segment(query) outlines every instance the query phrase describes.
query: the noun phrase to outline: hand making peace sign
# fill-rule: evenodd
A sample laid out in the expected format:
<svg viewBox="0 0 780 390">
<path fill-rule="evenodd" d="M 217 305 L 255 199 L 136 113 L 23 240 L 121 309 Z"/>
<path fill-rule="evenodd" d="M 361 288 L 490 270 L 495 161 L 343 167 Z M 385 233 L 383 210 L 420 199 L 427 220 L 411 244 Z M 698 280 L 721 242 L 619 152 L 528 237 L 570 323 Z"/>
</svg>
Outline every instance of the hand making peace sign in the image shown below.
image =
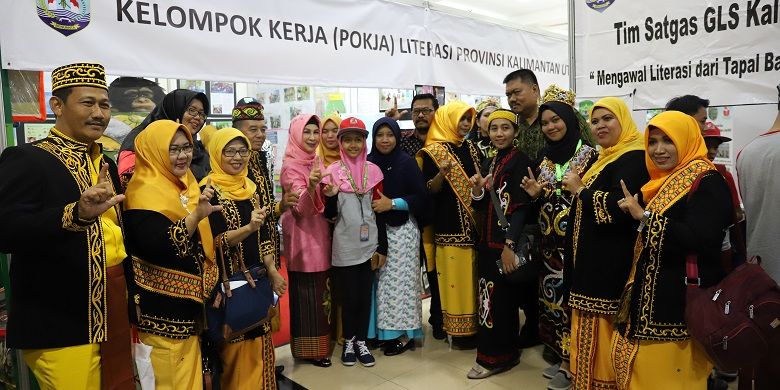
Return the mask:
<svg viewBox="0 0 780 390">
<path fill-rule="evenodd" d="M 110 208 L 121 202 L 125 199 L 125 195 L 115 195 L 112 184 L 108 174 L 108 164 L 103 163 L 98 176 L 98 180 L 97 184 L 85 190 L 81 195 L 77 207 L 78 217 L 83 220 L 88 221 L 95 219 L 101 215 Z"/>
</svg>

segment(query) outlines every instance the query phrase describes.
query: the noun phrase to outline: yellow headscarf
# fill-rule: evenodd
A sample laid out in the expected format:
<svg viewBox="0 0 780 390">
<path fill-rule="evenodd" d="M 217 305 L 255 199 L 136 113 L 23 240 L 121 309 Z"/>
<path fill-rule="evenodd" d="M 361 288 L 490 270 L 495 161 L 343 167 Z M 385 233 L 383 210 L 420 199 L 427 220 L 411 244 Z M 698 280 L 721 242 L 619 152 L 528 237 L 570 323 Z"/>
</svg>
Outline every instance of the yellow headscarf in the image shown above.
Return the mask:
<svg viewBox="0 0 780 390">
<path fill-rule="evenodd" d="M 327 148 L 324 141 L 321 141 L 317 149 L 317 156 L 319 156 L 324 166 L 327 167 L 331 164 L 335 162 L 340 160 L 340 151 L 339 147 L 332 149 Z M 323 130 L 326 123 L 330 121 L 334 123 L 338 127 L 340 126 L 342 119 L 338 114 L 334 113 L 322 119 L 320 127 L 321 134 Z"/>
<path fill-rule="evenodd" d="M 135 138 L 135 149 L 136 163 L 134 173 L 127 187 L 125 204 L 126 210 L 147 210 L 161 213 L 173 222 L 184 218 L 197 207 L 200 196 L 200 190 L 197 182 L 192 172 L 188 170 L 184 176 L 178 177 L 172 173 L 169 147 L 177 131 L 182 131 L 190 142 L 193 142 L 192 136 L 185 126 L 170 120 L 157 120 L 148 125 L 146 129 Z M 204 251 L 209 260 L 214 261 L 214 249 L 212 233 L 207 217 L 198 223 L 198 230 Z"/>
<path fill-rule="evenodd" d="M 208 147 L 209 142 L 210 142 L 213 135 L 218 129 L 215 126 L 211 125 L 205 125 L 198 134 L 204 146 Z"/>
<path fill-rule="evenodd" d="M 206 178 L 202 179 L 200 183 L 201 186 L 205 185 L 210 178 L 215 189 L 221 193 L 223 197 L 232 200 L 247 200 L 252 198 L 256 191 L 256 184 L 248 178 L 248 164 L 244 166 L 243 170 L 236 175 L 232 175 L 225 172 L 221 166 L 221 160 L 225 158 L 222 153 L 227 144 L 238 138 L 243 139 L 246 143 L 247 148 L 250 148 L 250 142 L 240 130 L 233 128 L 223 128 L 213 133 L 207 146 L 210 160 L 211 171 Z"/>
<path fill-rule="evenodd" d="M 678 164 L 673 170 L 664 172 L 658 169 L 650 158 L 649 152 L 645 154 L 646 165 L 651 179 L 641 189 L 645 203 L 649 203 L 664 185 L 669 177 L 676 174 L 679 170 L 684 168 L 690 163 L 695 161 L 700 164 L 706 164 L 703 168 L 716 169 L 714 165 L 707 157 L 707 148 L 701 133 L 700 127 L 693 117 L 678 111 L 666 111 L 655 116 L 648 124 L 648 128 L 645 132 L 644 143 L 647 148 L 649 141 L 649 135 L 650 127 L 656 127 L 665 133 L 673 142 L 677 150 Z"/>
<path fill-rule="evenodd" d="M 437 109 L 433 123 L 431 125 L 426 138 L 425 146 L 438 142 L 448 142 L 453 143 L 459 146 L 463 141 L 465 136 L 461 135 L 458 131 L 458 125 L 464 114 L 470 112 L 472 116 L 470 129 L 473 128 L 476 117 L 476 112 L 474 108 L 461 101 L 453 101 L 442 106 Z"/>
<path fill-rule="evenodd" d="M 621 125 L 622 130 L 620 135 L 616 144 L 610 147 L 602 149 L 599 154 L 597 161 L 588 170 L 583 177 L 583 182 L 587 184 L 589 179 L 597 175 L 606 166 L 628 152 L 638 150 L 644 150 L 642 135 L 637 129 L 630 112 L 626 104 L 622 99 L 613 97 L 605 97 L 596 102 L 590 110 L 589 115 L 592 118 L 593 111 L 598 108 L 605 108 L 614 114 Z"/>
</svg>

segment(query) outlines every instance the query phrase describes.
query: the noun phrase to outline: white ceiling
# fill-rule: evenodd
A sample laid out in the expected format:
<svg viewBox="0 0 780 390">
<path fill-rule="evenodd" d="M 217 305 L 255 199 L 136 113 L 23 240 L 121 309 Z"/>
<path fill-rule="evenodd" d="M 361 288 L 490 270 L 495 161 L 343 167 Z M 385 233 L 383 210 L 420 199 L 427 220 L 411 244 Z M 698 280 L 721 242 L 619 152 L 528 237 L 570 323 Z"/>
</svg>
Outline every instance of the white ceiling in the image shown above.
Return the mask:
<svg viewBox="0 0 780 390">
<path fill-rule="evenodd" d="M 488 21 L 507 26 L 545 34 L 563 37 L 568 37 L 568 27 L 567 0 L 431 0 L 427 1 L 417 0 L 390 0 L 398 2 L 420 6 L 428 5 L 433 9 L 471 17 Z"/>
</svg>

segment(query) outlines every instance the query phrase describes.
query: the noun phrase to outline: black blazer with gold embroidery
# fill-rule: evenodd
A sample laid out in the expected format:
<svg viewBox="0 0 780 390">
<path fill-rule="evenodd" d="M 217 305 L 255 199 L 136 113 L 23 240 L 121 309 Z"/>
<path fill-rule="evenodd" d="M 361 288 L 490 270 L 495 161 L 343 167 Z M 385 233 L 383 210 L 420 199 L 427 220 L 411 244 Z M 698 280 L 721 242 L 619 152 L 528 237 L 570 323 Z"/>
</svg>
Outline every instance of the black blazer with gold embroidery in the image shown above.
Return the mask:
<svg viewBox="0 0 780 390">
<path fill-rule="evenodd" d="M 617 201 L 624 197 L 620 182 L 621 178 L 631 193 L 638 193 L 640 189 L 649 179 L 645 163 L 644 151 L 629 151 L 606 166 L 586 187 L 575 200 L 569 213 L 570 227 L 567 232 L 567 239 L 564 268 L 564 283 L 569 284 L 568 304 L 573 308 L 598 314 L 615 314 L 618 308 L 620 297 L 628 277 L 633 258 L 633 249 L 637 234 L 636 229 L 639 223 L 618 208 Z"/>
<path fill-rule="evenodd" d="M 58 348 L 106 341 L 107 335 L 106 319 L 107 313 L 104 245 L 102 239 L 103 232 L 99 220 L 87 225 L 79 224 L 76 206 L 82 192 L 93 185 L 90 171 L 93 167 L 87 146 L 53 132 L 49 137 L 33 143 L 6 149 L 0 157 L 0 251 L 13 254 L 10 271 L 11 283 L 8 328 L 8 343 L 10 348 L 29 349 Z M 104 157 L 115 189 L 120 189 L 116 166 L 110 158 Z"/>
<path fill-rule="evenodd" d="M 218 280 L 218 269 L 216 263 L 206 261 L 197 230 L 191 238 L 188 234 L 184 219 L 173 222 L 161 213 L 139 209 L 125 211 L 124 215 L 126 239 L 129 248 L 133 254 L 132 260 L 125 263 L 127 278 L 131 320 L 141 331 L 170 338 L 181 339 L 200 334 L 205 326 L 205 304 L 211 295 Z"/>
<path fill-rule="evenodd" d="M 653 214 L 641 234 L 642 248 L 637 264 L 631 295 L 630 316 L 628 334 L 630 338 L 649 340 L 683 340 L 689 338 L 684 318 L 686 289 L 684 282 L 687 254 L 697 254 L 699 275 L 702 287 L 712 286 L 723 278 L 724 274 L 720 260 L 722 243 L 726 229 L 732 222 L 732 204 L 730 192 L 724 178 L 716 171 L 708 171 L 702 176 L 697 190 L 679 200 L 662 214 Z"/>
</svg>

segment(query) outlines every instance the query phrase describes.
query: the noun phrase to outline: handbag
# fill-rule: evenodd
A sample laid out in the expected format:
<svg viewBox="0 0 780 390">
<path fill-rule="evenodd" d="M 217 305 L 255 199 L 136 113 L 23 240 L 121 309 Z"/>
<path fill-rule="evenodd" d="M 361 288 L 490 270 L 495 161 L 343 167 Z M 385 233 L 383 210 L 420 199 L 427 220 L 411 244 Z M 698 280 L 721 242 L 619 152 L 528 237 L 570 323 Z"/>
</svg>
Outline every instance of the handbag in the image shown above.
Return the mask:
<svg viewBox="0 0 780 390">
<path fill-rule="evenodd" d="M 247 269 L 242 259 L 238 259 L 240 270 L 228 277 L 226 273 L 225 256 L 221 244 L 217 244 L 216 252 L 222 265 L 222 280 L 220 287 L 216 289 L 212 303 L 206 309 L 207 325 L 206 335 L 210 340 L 216 343 L 229 341 L 270 321 L 276 311 L 277 298 L 270 285 L 265 267 L 257 265 Z M 214 241 L 221 243 L 222 239 Z"/>
<path fill-rule="evenodd" d="M 745 263 L 734 269 L 721 281 L 715 285 L 706 289 L 701 289 L 696 255 L 689 255 L 686 259 L 686 298 L 685 319 L 689 333 L 693 339 L 699 342 L 718 368 L 722 370 L 734 371 L 740 368 L 754 366 L 765 356 L 778 353 L 770 346 L 780 344 L 780 286 L 757 264 Z M 689 197 L 697 188 L 702 175 L 694 181 Z"/>
<path fill-rule="evenodd" d="M 534 261 L 531 251 L 531 245 L 533 241 L 533 236 L 522 232 L 515 245 L 515 263 L 517 267 L 514 271 L 503 276 L 510 282 L 520 284 L 537 282 L 540 270 L 538 261 Z M 510 224 L 507 220 L 501 207 L 495 190 L 489 190 L 492 205 L 497 215 L 499 227 L 505 232 L 507 232 Z M 504 274 L 501 257 L 496 262 L 499 273 Z"/>
<path fill-rule="evenodd" d="M 696 256 L 689 256 L 686 263 L 686 301 L 685 318 L 690 335 L 699 342 L 718 368 L 731 371 L 746 367 L 755 366 L 766 354 L 778 352 L 770 350 L 770 346 L 780 340 L 780 286 L 757 264 L 745 263 L 736 268 L 719 283 L 707 289 L 699 288 L 698 266 Z"/>
</svg>

